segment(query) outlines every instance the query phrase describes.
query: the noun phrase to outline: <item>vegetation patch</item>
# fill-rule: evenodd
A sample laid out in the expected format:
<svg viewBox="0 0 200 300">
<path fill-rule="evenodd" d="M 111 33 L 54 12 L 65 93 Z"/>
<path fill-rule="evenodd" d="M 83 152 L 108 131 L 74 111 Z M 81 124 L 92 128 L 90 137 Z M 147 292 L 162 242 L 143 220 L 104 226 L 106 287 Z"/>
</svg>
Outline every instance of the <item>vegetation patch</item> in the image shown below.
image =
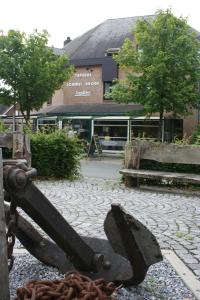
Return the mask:
<svg viewBox="0 0 200 300">
<path fill-rule="evenodd" d="M 66 134 L 59 131 L 48 134 L 41 132 L 30 134 L 31 142 L 32 163 L 32 167 L 37 168 L 38 176 L 51 177 L 62 178 L 73 179 L 80 175 L 80 160 L 82 153 L 82 145 L 78 144 L 76 139 L 71 139 L 67 138 Z"/>
</svg>

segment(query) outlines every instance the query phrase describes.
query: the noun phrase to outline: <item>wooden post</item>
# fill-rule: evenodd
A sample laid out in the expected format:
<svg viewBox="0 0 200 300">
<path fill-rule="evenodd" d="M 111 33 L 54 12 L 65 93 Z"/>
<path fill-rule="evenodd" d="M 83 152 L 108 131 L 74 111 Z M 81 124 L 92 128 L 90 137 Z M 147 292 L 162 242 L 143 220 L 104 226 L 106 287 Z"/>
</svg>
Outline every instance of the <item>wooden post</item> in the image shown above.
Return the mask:
<svg viewBox="0 0 200 300">
<path fill-rule="evenodd" d="M 2 150 L 0 147 L 0 300 L 10 300 L 9 291 L 8 267 L 7 254 L 6 231 L 5 218 L 4 207 L 3 186 L 3 171 L 2 154 Z"/>
<path fill-rule="evenodd" d="M 22 159 L 23 157 L 23 151 L 24 141 L 24 137 L 23 133 L 19 132 L 13 132 L 13 157 L 11 158 L 16 159 Z"/>
<path fill-rule="evenodd" d="M 131 145 L 130 144 L 126 146 L 125 151 L 125 168 L 134 169 L 139 169 L 140 165 L 140 161 L 141 147 L 137 145 Z M 125 181 L 125 185 L 129 187 L 138 187 L 139 185 L 139 179 L 128 176 L 126 176 Z"/>
<path fill-rule="evenodd" d="M 131 160 L 132 168 L 135 169 L 139 169 L 140 165 L 140 158 L 141 148 L 138 146 L 132 146 L 131 149 Z M 128 178 L 127 186 L 134 187 L 139 187 L 139 178 L 128 177 L 130 178 Z"/>
<path fill-rule="evenodd" d="M 27 166 L 30 167 L 31 167 L 31 150 L 30 141 L 30 137 L 26 134 L 24 134 L 24 157 L 27 161 Z"/>
</svg>

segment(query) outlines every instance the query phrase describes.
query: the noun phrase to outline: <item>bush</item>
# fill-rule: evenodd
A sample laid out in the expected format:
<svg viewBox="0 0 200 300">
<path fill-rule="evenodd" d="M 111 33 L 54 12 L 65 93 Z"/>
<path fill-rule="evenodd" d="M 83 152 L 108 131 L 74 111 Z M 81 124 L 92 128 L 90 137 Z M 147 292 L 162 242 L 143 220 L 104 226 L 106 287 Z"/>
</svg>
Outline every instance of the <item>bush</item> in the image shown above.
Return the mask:
<svg viewBox="0 0 200 300">
<path fill-rule="evenodd" d="M 200 166 L 198 165 L 185 164 L 175 163 L 161 163 L 156 161 L 150 160 L 141 160 L 140 163 L 140 168 L 143 169 L 160 171 L 173 172 L 187 173 L 196 174 L 200 174 Z"/>
<path fill-rule="evenodd" d="M 200 145 L 200 124 L 196 127 L 198 128 L 194 131 L 193 136 L 193 143 L 197 145 Z"/>
<path fill-rule="evenodd" d="M 150 160 L 141 160 L 140 163 L 140 168 L 142 169 L 159 171 L 187 173 L 196 174 L 200 175 L 200 166 L 198 165 L 185 164 L 167 163 L 161 163 L 156 161 Z M 150 185 L 161 185 L 168 186 L 181 187 L 186 186 L 197 187 L 199 188 L 200 186 L 195 184 L 196 185 L 191 184 L 177 183 L 178 182 L 172 180 L 152 179 L 140 179 L 140 183 Z"/>
<path fill-rule="evenodd" d="M 3 133 L 9 132 L 8 131 L 5 126 L 3 121 L 0 119 L 0 132 Z"/>
<path fill-rule="evenodd" d="M 82 151 L 82 147 L 77 143 L 76 139 L 71 139 L 67 138 L 65 133 L 58 131 L 48 134 L 41 132 L 30 134 L 31 143 L 32 163 L 32 167 L 36 168 L 39 176 L 52 177 L 73 179 L 79 175 L 80 165 L 80 159 Z"/>
<path fill-rule="evenodd" d="M 182 139 L 175 137 L 172 143 L 180 145 L 188 145 L 193 144 L 193 137 L 191 136 L 184 135 Z"/>
</svg>

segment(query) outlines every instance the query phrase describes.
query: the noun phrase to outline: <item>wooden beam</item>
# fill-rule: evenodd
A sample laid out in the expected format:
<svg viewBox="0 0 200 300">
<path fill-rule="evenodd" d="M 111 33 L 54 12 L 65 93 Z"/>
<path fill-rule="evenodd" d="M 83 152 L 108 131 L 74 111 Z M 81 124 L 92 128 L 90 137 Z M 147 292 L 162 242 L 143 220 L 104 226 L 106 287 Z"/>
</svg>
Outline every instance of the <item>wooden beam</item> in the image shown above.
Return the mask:
<svg viewBox="0 0 200 300">
<path fill-rule="evenodd" d="M 20 132 L 13 132 L 13 151 L 12 158 L 15 159 L 20 159 L 24 158 L 23 156 L 24 140 L 24 134 Z"/>
<path fill-rule="evenodd" d="M 7 253 L 6 232 L 5 218 L 4 207 L 3 185 L 3 171 L 2 154 L 2 150 L 0 147 L 0 300 L 8 300 L 10 299 L 9 290 L 9 285 L 8 268 Z"/>
<path fill-rule="evenodd" d="M 125 154 L 125 168 L 128 168 L 139 169 L 140 165 L 140 161 L 141 147 L 139 146 L 132 146 L 128 148 L 127 147 Z M 125 176 L 125 185 L 129 187 L 139 187 L 139 179 L 135 177 Z"/>
<path fill-rule="evenodd" d="M 129 169 L 123 169 L 119 171 L 120 173 L 128 177 L 137 178 L 144 178 L 157 180 L 158 179 L 164 179 L 170 182 L 170 181 L 174 181 L 178 182 L 183 183 L 200 184 L 200 175 L 186 173 L 182 173 L 168 172 L 162 171 L 145 170 L 139 169 L 141 170 Z"/>
<path fill-rule="evenodd" d="M 200 165 L 200 146 L 190 145 L 183 145 L 163 143 L 158 143 L 146 141 L 136 140 L 131 143 L 133 144 L 128 144 L 125 148 L 125 167 L 128 167 L 128 164 L 130 164 L 130 161 L 134 161 L 134 154 L 131 149 L 137 147 L 141 147 L 140 159 L 145 159 L 152 160 L 164 163 L 190 164 Z"/>
<path fill-rule="evenodd" d="M 31 167 L 31 151 L 30 138 L 28 134 L 24 134 L 24 158 L 25 158 L 27 162 L 27 166 L 30 167 Z"/>
</svg>

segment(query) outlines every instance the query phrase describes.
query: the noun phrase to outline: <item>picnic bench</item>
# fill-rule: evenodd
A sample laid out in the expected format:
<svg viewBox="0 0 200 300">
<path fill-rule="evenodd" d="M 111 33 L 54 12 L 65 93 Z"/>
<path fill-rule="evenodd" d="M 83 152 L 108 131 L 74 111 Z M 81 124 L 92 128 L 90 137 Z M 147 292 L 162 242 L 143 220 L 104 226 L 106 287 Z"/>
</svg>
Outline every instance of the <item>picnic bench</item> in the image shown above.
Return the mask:
<svg viewBox="0 0 200 300">
<path fill-rule="evenodd" d="M 148 160 L 156 161 L 162 163 L 190 164 L 191 165 L 200 165 L 200 146 L 190 145 L 182 145 L 163 143 L 159 143 L 148 141 L 135 140 L 125 146 L 125 168 L 121 169 L 120 172 L 125 178 L 125 184 L 128 186 L 139 186 L 139 179 L 166 180 L 164 181 L 171 182 L 196 184 L 200 184 L 200 175 L 187 173 L 159 171 L 153 170 L 148 170 L 140 169 L 140 165 L 141 159 Z"/>
</svg>

